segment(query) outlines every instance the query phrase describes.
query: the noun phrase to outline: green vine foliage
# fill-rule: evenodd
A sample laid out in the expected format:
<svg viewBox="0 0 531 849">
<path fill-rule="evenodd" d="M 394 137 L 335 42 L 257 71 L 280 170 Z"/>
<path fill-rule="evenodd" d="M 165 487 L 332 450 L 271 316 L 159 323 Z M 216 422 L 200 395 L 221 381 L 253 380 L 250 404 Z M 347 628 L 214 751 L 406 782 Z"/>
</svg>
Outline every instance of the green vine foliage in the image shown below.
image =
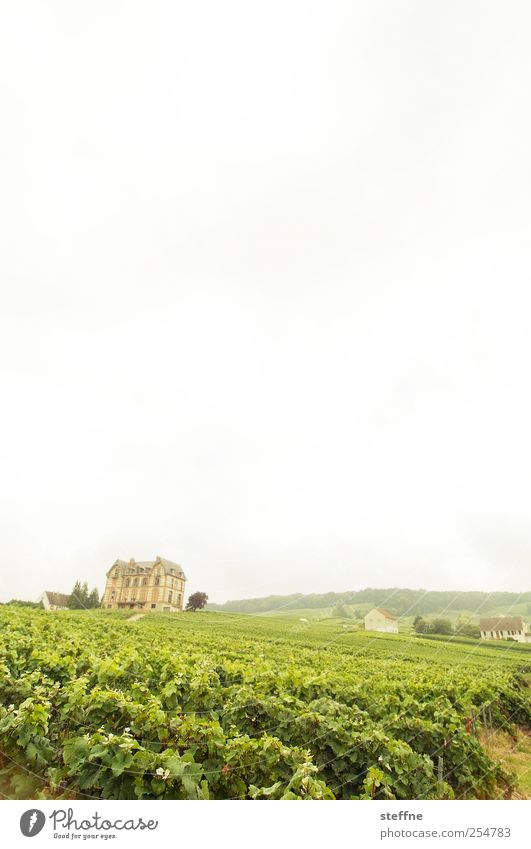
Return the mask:
<svg viewBox="0 0 531 849">
<path fill-rule="evenodd" d="M 152 615 L 131 623 L 123 615 L 101 611 L 48 612 L 4 606 L 0 611 L 0 757 L 2 793 L 13 798 L 196 799 L 382 799 L 501 798 L 511 794 L 512 778 L 483 751 L 478 732 L 484 722 L 511 732 L 516 723 L 529 727 L 531 716 L 528 686 L 530 653 L 513 646 L 505 654 L 482 647 L 437 643 L 413 637 L 370 638 L 364 633 L 345 631 L 337 619 L 297 629 L 292 618 L 260 618 L 211 613 L 177 616 Z"/>
</svg>

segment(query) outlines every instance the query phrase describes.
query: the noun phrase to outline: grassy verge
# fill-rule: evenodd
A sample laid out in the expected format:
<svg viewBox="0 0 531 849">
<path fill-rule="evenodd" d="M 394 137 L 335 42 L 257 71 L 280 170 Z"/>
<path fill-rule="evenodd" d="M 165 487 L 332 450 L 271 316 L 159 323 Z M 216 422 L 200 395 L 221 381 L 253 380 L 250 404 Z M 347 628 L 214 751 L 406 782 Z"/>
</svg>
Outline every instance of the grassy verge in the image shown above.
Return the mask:
<svg viewBox="0 0 531 849">
<path fill-rule="evenodd" d="M 485 730 L 481 735 L 481 742 L 488 755 L 494 760 L 498 760 L 506 770 L 514 776 L 516 785 L 513 799 L 531 799 L 531 732 L 519 728 L 516 734 L 516 739 L 506 732 L 494 730 Z"/>
</svg>

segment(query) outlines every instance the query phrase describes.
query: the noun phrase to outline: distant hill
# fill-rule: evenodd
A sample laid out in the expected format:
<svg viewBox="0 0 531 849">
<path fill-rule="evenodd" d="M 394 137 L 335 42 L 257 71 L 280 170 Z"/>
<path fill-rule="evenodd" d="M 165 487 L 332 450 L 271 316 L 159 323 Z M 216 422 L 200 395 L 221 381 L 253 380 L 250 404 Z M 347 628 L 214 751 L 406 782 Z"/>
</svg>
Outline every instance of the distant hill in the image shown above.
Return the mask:
<svg viewBox="0 0 531 849">
<path fill-rule="evenodd" d="M 227 601 L 223 604 L 208 604 L 207 609 L 229 612 L 252 613 L 263 613 L 284 610 L 287 614 L 291 610 L 301 609 L 332 608 L 339 604 L 384 606 L 397 615 L 437 614 L 454 611 L 470 611 L 480 615 L 488 611 L 502 612 L 518 604 L 519 613 L 526 612 L 531 613 L 531 591 L 523 593 L 509 592 L 488 593 L 484 592 L 430 591 L 399 588 L 367 588 L 359 591 L 333 592 L 322 594 L 310 594 L 272 595 L 260 598 Z"/>
</svg>

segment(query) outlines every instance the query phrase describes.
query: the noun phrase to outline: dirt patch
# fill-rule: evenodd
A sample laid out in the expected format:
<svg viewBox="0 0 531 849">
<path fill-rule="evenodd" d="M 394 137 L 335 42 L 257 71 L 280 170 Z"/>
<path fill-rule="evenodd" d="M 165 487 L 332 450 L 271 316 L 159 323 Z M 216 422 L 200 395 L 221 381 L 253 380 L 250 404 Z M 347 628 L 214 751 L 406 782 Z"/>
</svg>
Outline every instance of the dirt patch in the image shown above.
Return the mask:
<svg viewBox="0 0 531 849">
<path fill-rule="evenodd" d="M 142 618 L 147 614 L 144 613 L 137 613 L 130 617 L 125 621 L 130 622 L 138 620 Z"/>
</svg>

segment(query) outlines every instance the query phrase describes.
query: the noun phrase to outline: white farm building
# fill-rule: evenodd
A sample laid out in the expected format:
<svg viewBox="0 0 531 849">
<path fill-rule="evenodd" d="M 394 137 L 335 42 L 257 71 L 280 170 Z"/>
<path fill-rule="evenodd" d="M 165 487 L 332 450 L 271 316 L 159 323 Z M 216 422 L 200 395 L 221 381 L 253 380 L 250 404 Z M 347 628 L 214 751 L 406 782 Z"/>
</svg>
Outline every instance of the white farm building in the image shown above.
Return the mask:
<svg viewBox="0 0 531 849">
<path fill-rule="evenodd" d="M 501 617 L 480 618 L 480 626 L 481 638 L 485 640 L 505 640 L 509 639 L 520 642 L 531 642 L 531 634 L 528 626 L 520 616 L 499 616 Z"/>
<path fill-rule="evenodd" d="M 384 608 L 373 608 L 364 618 L 365 630 L 372 631 L 397 634 L 399 631 L 397 617 Z"/>
<path fill-rule="evenodd" d="M 46 591 L 41 594 L 38 601 L 42 603 L 45 610 L 55 610 L 68 609 L 68 605 L 70 596 L 67 594 L 56 592 Z"/>
</svg>

